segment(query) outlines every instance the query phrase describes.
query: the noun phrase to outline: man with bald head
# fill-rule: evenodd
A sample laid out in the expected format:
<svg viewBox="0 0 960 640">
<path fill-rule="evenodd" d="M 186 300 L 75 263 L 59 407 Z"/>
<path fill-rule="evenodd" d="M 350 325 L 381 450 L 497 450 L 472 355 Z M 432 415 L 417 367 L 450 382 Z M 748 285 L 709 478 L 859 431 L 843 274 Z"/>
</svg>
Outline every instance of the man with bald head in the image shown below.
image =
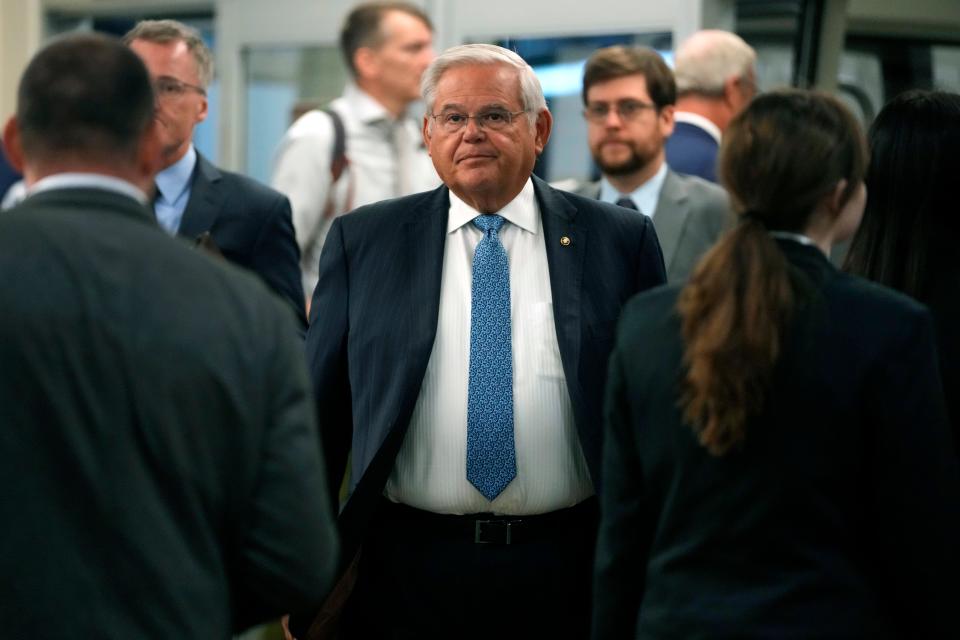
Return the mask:
<svg viewBox="0 0 960 640">
<path fill-rule="evenodd" d="M 722 133 L 730 122 L 749 102 L 757 92 L 755 65 L 756 52 L 736 34 L 719 30 L 704 30 L 695 33 L 682 43 L 675 53 L 674 69 L 677 93 L 674 131 L 665 144 L 667 164 L 676 172 L 700 177 L 716 183 L 716 160 Z"/>
<path fill-rule="evenodd" d="M 352 447 L 351 495 L 340 515 L 348 560 L 362 541 L 357 585 L 345 614 L 346 629 L 354 638 L 584 638 L 589 632 L 591 569 L 597 522 L 604 380 L 620 306 L 634 293 L 665 282 L 663 260 L 651 221 L 623 208 L 552 189 L 531 172 L 548 141 L 553 121 L 534 71 L 517 54 L 493 45 L 475 44 L 451 48 L 434 61 L 423 76 L 423 141 L 444 184 L 436 190 L 364 207 L 334 221 L 319 263 L 320 278 L 313 298 L 307 348 L 332 482 L 338 482 Z"/>
</svg>

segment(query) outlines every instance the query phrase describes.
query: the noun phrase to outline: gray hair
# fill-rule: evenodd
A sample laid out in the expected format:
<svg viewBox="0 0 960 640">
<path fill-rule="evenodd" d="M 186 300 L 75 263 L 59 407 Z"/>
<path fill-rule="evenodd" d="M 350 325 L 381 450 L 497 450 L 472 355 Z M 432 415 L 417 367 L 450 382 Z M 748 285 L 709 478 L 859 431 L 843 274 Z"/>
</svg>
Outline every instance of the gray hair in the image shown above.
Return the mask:
<svg viewBox="0 0 960 640">
<path fill-rule="evenodd" d="M 450 48 L 445 51 L 431 63 L 424 73 L 421 84 L 421 91 L 428 113 L 433 111 L 436 94 L 436 88 L 443 74 L 454 67 L 477 65 L 506 65 L 514 68 L 517 72 L 520 84 L 522 105 L 531 126 L 535 125 L 539 113 L 547 108 L 541 85 L 532 68 L 516 53 L 499 46 L 487 44 L 468 44 Z"/>
<path fill-rule="evenodd" d="M 183 41 L 195 60 L 199 82 L 202 87 L 206 89 L 213 78 L 213 59 L 210 51 L 196 30 L 180 22 L 173 20 L 142 20 L 123 36 L 123 43 L 129 46 L 134 40 L 140 40 L 160 44 Z"/>
<path fill-rule="evenodd" d="M 676 51 L 674 70 L 678 95 L 694 93 L 709 96 L 722 96 L 726 79 L 746 77 L 755 66 L 756 56 L 754 49 L 738 36 L 730 32 L 719 30 L 705 30 L 697 32 L 684 41 Z"/>
</svg>

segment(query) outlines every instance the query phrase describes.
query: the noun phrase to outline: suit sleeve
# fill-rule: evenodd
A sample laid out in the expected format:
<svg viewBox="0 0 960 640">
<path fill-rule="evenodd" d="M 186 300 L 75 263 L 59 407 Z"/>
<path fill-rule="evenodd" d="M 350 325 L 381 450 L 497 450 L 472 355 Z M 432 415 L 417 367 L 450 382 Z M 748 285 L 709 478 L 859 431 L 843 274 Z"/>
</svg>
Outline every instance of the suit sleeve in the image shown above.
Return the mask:
<svg viewBox="0 0 960 640">
<path fill-rule="evenodd" d="M 300 252 L 296 242 L 289 201 L 286 197 L 276 194 L 252 253 L 252 269 L 261 275 L 271 289 L 278 293 L 290 303 L 295 311 L 301 331 L 305 329 L 306 321 L 305 301 L 300 268 Z"/>
<path fill-rule="evenodd" d="M 605 485 L 601 497 L 601 518 L 595 562 L 593 625 L 593 640 L 633 638 L 643 592 L 652 518 L 645 511 L 641 466 L 636 443 L 635 426 L 630 418 L 629 393 L 624 377 L 621 352 L 616 349 L 611 356 L 605 407 L 606 421 L 603 451 L 603 474 Z"/>
<path fill-rule="evenodd" d="M 277 307 L 269 317 L 273 322 L 264 327 L 262 338 L 264 370 L 261 377 L 266 421 L 255 485 L 244 509 L 242 532 L 239 546 L 240 566 L 236 576 L 235 626 L 240 630 L 260 620 L 310 608 L 323 599 L 333 585 L 339 547 L 334 514 L 329 496 L 307 373 L 302 360 L 302 342 L 292 335 L 290 322 Z"/>
<path fill-rule="evenodd" d="M 652 222 L 647 218 L 643 216 L 644 227 L 640 241 L 640 248 L 637 271 L 637 285 L 634 292 L 639 292 L 667 283 L 665 266 L 662 251 Z"/>
<path fill-rule="evenodd" d="M 309 328 L 306 341 L 306 355 L 317 405 L 321 438 L 324 444 L 327 464 L 328 484 L 333 497 L 337 496 L 345 471 L 352 440 L 352 412 L 347 345 L 349 322 L 349 281 L 342 220 L 338 218 L 334 222 L 319 261 L 319 279 L 312 298 Z"/>
<path fill-rule="evenodd" d="M 879 370 L 865 399 L 872 409 L 867 426 L 872 452 L 870 485 L 873 489 L 869 530 L 874 548 L 873 569 L 877 572 L 886 608 L 896 620 L 904 637 L 952 638 L 956 632 L 956 581 L 960 571 L 960 474 L 946 414 L 937 365 L 932 324 L 929 316 L 925 313 L 911 318 L 899 340 L 882 358 Z"/>
</svg>

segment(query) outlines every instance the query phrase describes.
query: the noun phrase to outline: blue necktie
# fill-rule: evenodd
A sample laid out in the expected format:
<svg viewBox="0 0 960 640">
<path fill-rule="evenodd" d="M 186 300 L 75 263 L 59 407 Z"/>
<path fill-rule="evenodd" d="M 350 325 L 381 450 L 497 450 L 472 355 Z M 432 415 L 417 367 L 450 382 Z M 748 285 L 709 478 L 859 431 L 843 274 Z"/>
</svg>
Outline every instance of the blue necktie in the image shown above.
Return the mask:
<svg viewBox="0 0 960 640">
<path fill-rule="evenodd" d="M 622 207 L 631 209 L 637 211 L 639 210 L 636 204 L 633 199 L 628 196 L 623 196 L 619 198 L 615 204 Z"/>
<path fill-rule="evenodd" d="M 485 235 L 476 248 L 473 263 L 467 435 L 467 479 L 489 500 L 496 498 L 516 475 L 514 436 L 512 355 L 509 268 L 506 252 L 497 235 L 505 219 L 497 215 L 480 215 L 472 221 Z"/>
</svg>

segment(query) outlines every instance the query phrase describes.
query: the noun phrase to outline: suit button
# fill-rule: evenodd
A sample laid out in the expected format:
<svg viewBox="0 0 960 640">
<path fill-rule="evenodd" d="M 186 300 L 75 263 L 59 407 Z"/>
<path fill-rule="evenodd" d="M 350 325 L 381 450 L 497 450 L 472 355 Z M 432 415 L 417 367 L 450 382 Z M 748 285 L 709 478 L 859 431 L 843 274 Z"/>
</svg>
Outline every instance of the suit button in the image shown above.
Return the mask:
<svg viewBox="0 0 960 640">
<path fill-rule="evenodd" d="M 560 244 L 565 247 L 571 245 L 571 239 L 567 236 L 562 236 L 560 239 Z"/>
</svg>

